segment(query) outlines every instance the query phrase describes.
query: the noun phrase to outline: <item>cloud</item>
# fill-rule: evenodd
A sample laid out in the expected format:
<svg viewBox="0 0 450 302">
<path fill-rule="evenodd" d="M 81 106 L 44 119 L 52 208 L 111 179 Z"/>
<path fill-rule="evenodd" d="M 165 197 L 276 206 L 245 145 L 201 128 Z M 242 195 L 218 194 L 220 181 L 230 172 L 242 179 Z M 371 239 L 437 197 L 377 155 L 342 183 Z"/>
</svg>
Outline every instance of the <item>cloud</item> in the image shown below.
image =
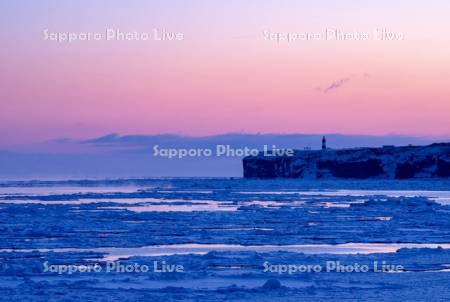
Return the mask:
<svg viewBox="0 0 450 302">
<path fill-rule="evenodd" d="M 345 77 L 347 78 L 340 79 L 334 82 L 323 90 L 323 93 L 328 93 L 336 89 L 337 89 L 349 81 L 350 81 L 351 78 L 349 77 Z"/>
<path fill-rule="evenodd" d="M 317 90 L 325 94 L 332 92 L 341 87 L 352 79 L 358 77 L 365 78 L 369 77 L 369 74 L 368 73 L 364 73 L 362 74 L 353 74 L 348 76 L 344 78 L 342 78 L 333 82 L 325 88 L 323 89 L 319 87 Z"/>
</svg>

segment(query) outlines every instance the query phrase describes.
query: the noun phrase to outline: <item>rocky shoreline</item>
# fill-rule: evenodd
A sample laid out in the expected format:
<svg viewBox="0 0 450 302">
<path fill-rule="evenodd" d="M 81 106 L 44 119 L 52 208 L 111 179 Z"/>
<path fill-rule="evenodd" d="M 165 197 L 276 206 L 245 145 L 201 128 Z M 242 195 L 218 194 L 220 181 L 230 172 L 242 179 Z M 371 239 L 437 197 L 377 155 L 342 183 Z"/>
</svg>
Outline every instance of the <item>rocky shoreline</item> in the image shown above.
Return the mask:
<svg viewBox="0 0 450 302">
<path fill-rule="evenodd" d="M 406 146 L 402 147 L 386 146 L 379 148 L 327 149 L 321 150 L 295 150 L 293 156 L 265 156 L 262 152 L 255 156 L 249 156 L 244 158 L 243 162 L 244 178 L 291 178 L 314 179 L 332 178 L 363 179 L 375 178 L 384 179 L 445 178 L 450 177 L 450 143 L 437 143 L 426 146 Z"/>
</svg>

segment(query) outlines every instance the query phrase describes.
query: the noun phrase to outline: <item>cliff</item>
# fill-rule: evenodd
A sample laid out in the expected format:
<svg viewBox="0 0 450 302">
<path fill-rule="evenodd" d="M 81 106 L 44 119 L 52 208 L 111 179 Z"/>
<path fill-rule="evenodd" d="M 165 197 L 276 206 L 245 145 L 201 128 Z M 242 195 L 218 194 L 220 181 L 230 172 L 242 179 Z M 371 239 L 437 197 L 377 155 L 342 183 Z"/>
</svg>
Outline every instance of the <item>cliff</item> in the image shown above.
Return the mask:
<svg viewBox="0 0 450 302">
<path fill-rule="evenodd" d="M 380 148 L 328 149 L 318 151 L 304 150 L 295 150 L 293 156 L 267 156 L 261 152 L 256 156 L 245 157 L 243 161 L 244 178 L 302 178 L 306 179 L 325 178 L 353 178 L 357 179 L 378 178 L 406 179 L 415 178 L 450 178 L 450 143 L 440 143 L 426 146 L 410 146 L 400 147 L 388 146 Z"/>
</svg>

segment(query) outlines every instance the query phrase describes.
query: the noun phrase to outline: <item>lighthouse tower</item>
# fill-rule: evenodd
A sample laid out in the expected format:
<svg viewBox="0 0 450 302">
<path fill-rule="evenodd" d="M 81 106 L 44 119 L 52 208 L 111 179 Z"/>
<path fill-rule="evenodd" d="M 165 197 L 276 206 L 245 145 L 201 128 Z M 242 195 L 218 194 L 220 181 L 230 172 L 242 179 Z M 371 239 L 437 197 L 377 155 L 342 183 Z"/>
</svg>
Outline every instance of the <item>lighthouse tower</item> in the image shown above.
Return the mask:
<svg viewBox="0 0 450 302">
<path fill-rule="evenodd" d="M 325 136 L 323 136 L 322 141 L 322 150 L 326 150 L 327 146 L 326 148 L 326 140 Z"/>
</svg>

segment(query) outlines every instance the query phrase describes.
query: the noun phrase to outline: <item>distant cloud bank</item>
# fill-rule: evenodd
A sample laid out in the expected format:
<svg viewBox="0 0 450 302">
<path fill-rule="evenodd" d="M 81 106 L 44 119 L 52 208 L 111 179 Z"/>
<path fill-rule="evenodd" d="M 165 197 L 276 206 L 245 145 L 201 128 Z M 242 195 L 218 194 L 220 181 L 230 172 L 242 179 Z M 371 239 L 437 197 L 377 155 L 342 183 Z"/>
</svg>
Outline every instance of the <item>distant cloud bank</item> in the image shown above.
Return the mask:
<svg viewBox="0 0 450 302">
<path fill-rule="evenodd" d="M 104 136 L 84 140 L 58 139 L 35 145 L 26 146 L 26 149 L 0 151 L 0 179 L 65 178 L 106 178 L 141 177 L 242 177 L 242 164 L 240 156 L 230 157 L 219 157 L 215 156 L 205 157 L 162 158 L 153 156 L 153 149 L 156 144 L 161 148 L 214 149 L 218 145 L 225 145 L 235 148 L 249 148 L 262 150 L 265 145 L 289 149 L 302 149 L 306 148 L 320 149 L 322 134 L 228 134 L 199 137 L 182 136 L 169 134 L 161 135 L 129 135 L 109 134 Z M 335 148 L 357 147 L 361 146 L 372 147 L 378 147 L 384 145 L 423 145 L 433 143 L 436 139 L 394 135 L 380 136 L 326 134 L 328 147 Z"/>
</svg>

